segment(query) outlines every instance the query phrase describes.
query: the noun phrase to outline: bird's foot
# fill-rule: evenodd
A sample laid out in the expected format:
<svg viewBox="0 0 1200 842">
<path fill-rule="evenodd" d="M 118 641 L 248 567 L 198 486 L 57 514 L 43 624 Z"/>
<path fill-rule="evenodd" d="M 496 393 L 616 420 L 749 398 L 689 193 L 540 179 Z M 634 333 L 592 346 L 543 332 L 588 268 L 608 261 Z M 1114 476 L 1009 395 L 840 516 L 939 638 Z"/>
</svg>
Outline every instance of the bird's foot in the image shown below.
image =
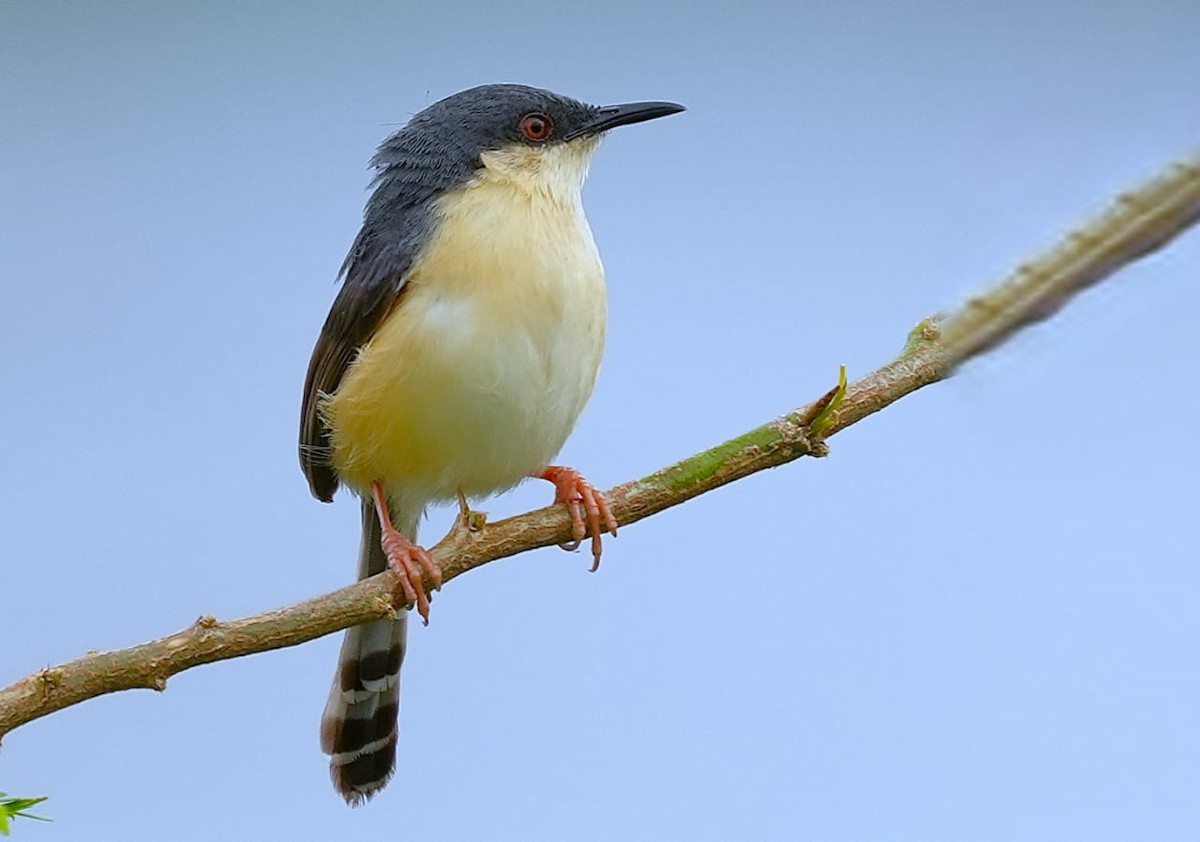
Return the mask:
<svg viewBox="0 0 1200 842">
<path fill-rule="evenodd" d="M 373 486 L 376 508 L 380 521 L 382 535 L 381 544 L 390 568 L 397 574 L 406 603 L 411 606 L 415 606 L 424 624 L 428 625 L 430 609 L 429 593 L 425 585 L 426 576 L 432 583 L 434 591 L 440 589 L 442 582 L 441 570 L 426 550 L 410 541 L 392 525 L 384 491 L 377 481 Z"/>
<path fill-rule="evenodd" d="M 533 476 L 553 483 L 556 490 L 555 503 L 565 504 L 571 514 L 573 541 L 559 545 L 564 549 L 572 551 L 578 548 L 589 532 L 592 536 L 591 547 L 593 558 L 592 571 L 598 570 L 602 550 L 601 531 L 602 526 L 615 537 L 617 533 L 618 522 L 612 514 L 602 493 L 585 480 L 579 472 L 572 468 L 557 466 L 549 466 Z"/>
<path fill-rule="evenodd" d="M 426 575 L 433 583 L 433 590 L 440 589 L 442 579 L 440 569 L 426 550 L 412 542 L 396 530 L 384 528 L 381 543 L 390 567 L 397 574 L 407 604 L 415 606 L 424 624 L 428 625 L 430 609 L 429 593 L 425 586 Z"/>
</svg>

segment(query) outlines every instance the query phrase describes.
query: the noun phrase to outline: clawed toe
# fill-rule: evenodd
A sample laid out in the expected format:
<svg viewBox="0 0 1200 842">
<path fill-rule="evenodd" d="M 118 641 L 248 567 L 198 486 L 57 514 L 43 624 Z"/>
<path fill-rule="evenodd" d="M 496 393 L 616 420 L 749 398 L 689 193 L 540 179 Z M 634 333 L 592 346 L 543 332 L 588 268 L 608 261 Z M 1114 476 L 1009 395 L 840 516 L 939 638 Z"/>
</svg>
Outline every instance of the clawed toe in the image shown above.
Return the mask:
<svg viewBox="0 0 1200 842">
<path fill-rule="evenodd" d="M 579 472 L 568 467 L 550 466 L 536 476 L 554 483 L 556 490 L 555 502 L 567 505 L 571 517 L 573 540 L 559 545 L 564 549 L 572 551 L 580 547 L 585 537 L 590 534 L 593 559 L 592 572 L 598 569 L 602 551 L 601 533 L 605 529 L 613 535 L 617 534 L 618 522 L 611 512 L 602 493 L 585 480 Z"/>
<path fill-rule="evenodd" d="M 392 525 L 384 493 L 380 484 L 375 482 L 372 489 L 380 522 L 381 532 L 381 545 L 391 570 L 397 575 L 406 604 L 416 608 L 424 624 L 428 625 L 430 610 L 429 594 L 425 585 L 426 577 L 432 582 L 432 590 L 439 590 L 443 581 L 441 570 L 426 550 L 410 541 Z"/>
<path fill-rule="evenodd" d="M 398 532 L 393 529 L 384 533 L 381 543 L 391 569 L 396 573 L 406 601 L 410 605 L 415 606 L 424 623 L 428 625 L 430 610 L 429 595 L 425 585 L 426 575 L 433 583 L 433 590 L 440 589 L 442 578 L 440 570 L 426 550 L 412 543 Z"/>
</svg>

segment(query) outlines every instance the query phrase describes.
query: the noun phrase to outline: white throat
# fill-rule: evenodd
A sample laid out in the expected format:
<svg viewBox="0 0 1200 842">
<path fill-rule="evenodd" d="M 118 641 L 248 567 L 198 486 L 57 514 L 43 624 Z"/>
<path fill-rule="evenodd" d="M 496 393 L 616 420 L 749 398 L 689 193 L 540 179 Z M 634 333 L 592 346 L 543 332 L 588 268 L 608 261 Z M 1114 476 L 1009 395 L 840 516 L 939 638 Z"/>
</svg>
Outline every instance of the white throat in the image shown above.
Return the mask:
<svg viewBox="0 0 1200 842">
<path fill-rule="evenodd" d="M 592 157 L 599 144 L 600 137 L 592 136 L 567 142 L 540 146 L 513 145 L 503 149 L 485 152 L 481 155 L 482 169 L 477 177 L 482 180 L 503 181 L 529 194 L 537 194 L 560 201 L 577 201 L 588 171 Z"/>
</svg>

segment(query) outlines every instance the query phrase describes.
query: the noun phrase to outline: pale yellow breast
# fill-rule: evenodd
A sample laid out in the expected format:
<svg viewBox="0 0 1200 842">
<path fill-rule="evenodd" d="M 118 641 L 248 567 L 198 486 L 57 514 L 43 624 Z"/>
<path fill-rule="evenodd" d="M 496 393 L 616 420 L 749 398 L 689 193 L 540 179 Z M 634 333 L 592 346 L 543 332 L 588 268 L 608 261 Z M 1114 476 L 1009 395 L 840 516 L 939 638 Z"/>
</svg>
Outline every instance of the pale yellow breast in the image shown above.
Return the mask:
<svg viewBox="0 0 1200 842">
<path fill-rule="evenodd" d="M 441 199 L 441 225 L 411 276 L 401 302 L 352 364 L 336 394 L 324 403 L 323 414 L 332 431 L 333 465 L 344 482 L 361 490 L 380 479 L 394 496 L 426 501 L 453 497 L 457 491 L 479 497 L 511 486 L 552 459 L 561 448 L 591 394 L 602 355 L 606 310 L 602 267 L 575 189 L 564 195 L 519 189 L 509 177 L 490 178 L 486 171 L 479 181 Z"/>
</svg>

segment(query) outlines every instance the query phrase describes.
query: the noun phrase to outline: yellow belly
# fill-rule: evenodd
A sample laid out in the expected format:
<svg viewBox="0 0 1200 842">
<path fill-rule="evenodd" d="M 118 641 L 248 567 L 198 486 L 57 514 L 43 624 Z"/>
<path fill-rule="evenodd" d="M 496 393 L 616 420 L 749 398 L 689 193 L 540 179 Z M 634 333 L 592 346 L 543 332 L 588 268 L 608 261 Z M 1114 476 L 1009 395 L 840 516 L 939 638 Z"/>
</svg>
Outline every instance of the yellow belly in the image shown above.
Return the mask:
<svg viewBox="0 0 1200 842">
<path fill-rule="evenodd" d="M 459 491 L 476 498 L 510 487 L 549 462 L 561 448 L 591 394 L 601 359 L 605 322 L 604 274 L 580 206 L 515 194 L 506 185 L 483 182 L 445 201 L 438 234 L 411 275 L 400 303 L 352 363 L 336 393 L 323 401 L 322 414 L 331 431 L 332 461 L 341 481 L 361 492 L 380 480 L 392 497 L 420 503 L 453 497 Z"/>
</svg>

